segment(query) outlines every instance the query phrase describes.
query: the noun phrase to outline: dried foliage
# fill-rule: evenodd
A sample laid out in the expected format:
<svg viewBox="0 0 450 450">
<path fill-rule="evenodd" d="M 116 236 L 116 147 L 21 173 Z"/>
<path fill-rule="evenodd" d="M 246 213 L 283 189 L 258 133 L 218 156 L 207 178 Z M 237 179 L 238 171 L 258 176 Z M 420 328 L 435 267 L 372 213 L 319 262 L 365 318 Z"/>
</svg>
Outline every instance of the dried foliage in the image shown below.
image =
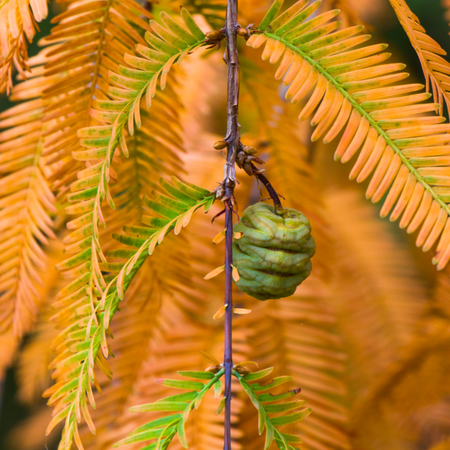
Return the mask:
<svg viewBox="0 0 450 450">
<path fill-rule="evenodd" d="M 442 114 L 444 102 L 449 110 L 450 100 L 449 86 L 450 76 L 450 63 L 443 58 L 447 53 L 436 41 L 426 34 L 426 30 L 422 27 L 418 18 L 411 10 L 408 6 L 405 0 L 389 0 L 401 24 L 405 30 L 418 56 L 425 76 L 427 93 L 431 87 L 433 95 L 434 101 L 440 104 L 440 114 Z"/>
<path fill-rule="evenodd" d="M 376 380 L 359 400 L 355 406 L 354 415 L 355 428 L 360 428 L 363 434 L 365 430 L 374 438 L 374 424 L 387 423 L 388 435 L 398 435 L 409 440 L 425 439 L 431 448 L 447 436 L 445 423 L 448 419 L 448 403 L 449 387 L 445 377 L 448 370 L 448 361 L 446 357 L 449 344 L 447 304 L 442 310 L 439 306 L 443 291 L 447 292 L 449 282 L 448 271 L 439 276 L 433 299 L 434 306 L 428 311 L 426 323 L 422 323 L 422 331 L 403 350 L 401 357 L 393 361 L 380 373 Z M 386 443 L 385 438 L 380 436 L 374 439 L 373 448 Z M 365 415 L 368 421 L 361 422 L 361 414 Z M 442 427 L 437 436 L 434 429 Z M 421 389 L 416 389 L 419 384 Z"/>
<path fill-rule="evenodd" d="M 227 306 L 223 304 L 223 231 L 220 200 L 215 202 L 214 187 L 222 179 L 224 159 L 213 147 L 223 149 L 226 76 L 222 59 L 226 0 L 189 0 L 142 4 L 132 0 L 69 0 L 52 21 L 52 32 L 39 41 L 44 48 L 27 61 L 25 38 L 32 41 L 37 23 L 47 16 L 47 3 L 9 0 L 0 4 L 0 91 L 11 91 L 10 99 L 21 103 L 0 113 L 0 379 L 15 362 L 18 397 L 24 404 L 37 405 L 43 390 L 53 413 L 36 405 L 36 413 L 9 435 L 7 448 L 29 450 L 56 442 L 59 450 L 107 450 L 114 445 L 130 449 L 211 449 L 223 448 L 224 406 L 222 354 Z M 230 429 L 233 450 L 305 449 L 316 450 L 447 449 L 450 435 L 448 364 L 450 307 L 448 303 L 450 246 L 450 128 L 442 114 L 444 101 L 448 105 L 448 66 L 443 48 L 428 36 L 404 0 L 390 1 L 422 64 L 426 84 L 405 84 L 404 64 L 387 62 L 386 44 L 368 45 L 355 1 L 341 0 L 289 2 L 241 0 L 239 16 L 239 45 L 241 92 L 239 118 L 243 143 L 266 162 L 264 173 L 286 206 L 300 211 L 309 219 L 317 246 L 312 275 L 289 298 L 260 302 L 234 288 L 233 373 Z M 416 245 L 425 251 L 436 248 L 437 281 L 423 271 L 426 266 L 405 237 L 376 217 L 378 211 L 363 199 L 359 189 L 345 189 L 338 171 L 327 164 L 329 148 L 317 144 L 322 137 L 342 163 L 356 158 L 349 177 L 365 184 L 366 198 L 374 203 L 385 200 L 380 213 L 416 236 Z M 237 176 L 236 207 L 238 214 L 265 196 L 248 163 Z M 19 71 L 18 83 L 12 86 L 13 63 Z M 262 54 L 253 50 L 265 44 Z"/>
<path fill-rule="evenodd" d="M 339 329 L 346 342 L 351 376 L 352 396 L 356 398 L 364 388 L 374 382 L 375 374 L 384 370 L 402 355 L 402 351 L 418 333 L 422 324 L 421 320 L 429 294 L 415 267 L 404 248 L 400 246 L 386 224 L 375 220 L 376 213 L 369 205 L 364 204 L 360 194 L 349 189 L 338 192 L 329 192 L 327 210 L 333 218 L 333 230 L 336 238 L 337 256 L 341 264 L 339 279 L 335 281 L 335 290 L 338 294 L 339 302 L 337 306 Z M 372 358 L 374 353 L 378 355 L 377 359 Z M 373 236 L 379 237 L 374 241 Z"/>
<path fill-rule="evenodd" d="M 13 98 L 27 101 L 0 114 L 0 128 L 4 129 L 0 135 L 1 164 L 0 169 L 2 176 L 0 181 L 1 247 L 2 251 L 0 304 L 2 308 L 0 315 L 0 329 L 4 331 L 12 327 L 15 335 L 20 337 L 30 329 L 31 324 L 37 313 L 37 304 L 41 301 L 36 287 L 40 282 L 40 274 L 46 267 L 46 256 L 41 246 L 49 244 L 49 239 L 54 238 L 53 225 L 51 216 L 56 213 L 55 198 L 49 187 L 45 174 L 46 170 L 42 155 L 43 140 L 42 138 L 44 101 L 38 97 L 42 91 L 42 79 L 39 75 L 46 58 L 39 56 L 30 62 L 35 66 L 30 74 L 30 79 L 17 86 L 13 93 Z"/>
<path fill-rule="evenodd" d="M 426 251 L 438 242 L 436 255 L 433 260 L 439 270 L 443 269 L 450 258 L 450 211 L 446 202 L 446 157 L 449 127 L 442 116 L 422 116 L 423 113 L 439 110 L 440 105 L 436 103 L 423 103 L 432 95 L 427 93 L 412 93 L 422 90 L 421 84 L 391 85 L 408 77 L 408 73 L 400 72 L 405 66 L 399 63 L 377 65 L 390 57 L 390 53 L 381 53 L 387 46 L 381 43 L 350 50 L 354 47 L 367 41 L 371 35 L 357 36 L 363 31 L 363 26 L 354 26 L 331 34 L 341 23 L 331 20 L 338 14 L 338 10 L 333 10 L 306 21 L 319 6 L 320 2 L 310 4 L 301 1 L 275 19 L 281 3 L 276 1 L 259 27 L 263 33 L 254 34 L 246 43 L 256 49 L 265 44 L 262 59 L 279 64 L 275 77 L 288 86 L 285 97 L 295 103 L 305 98 L 310 92 L 310 97 L 299 116 L 302 121 L 312 115 L 311 124 L 316 127 L 311 138 L 314 142 L 324 135 L 324 143 L 332 142 L 343 129 L 345 131 L 336 149 L 335 159 L 346 163 L 360 151 L 349 178 L 362 182 L 374 173 L 365 195 L 375 203 L 387 195 L 380 215 L 385 218 L 391 210 L 390 221 L 400 219 L 400 227 L 412 233 L 421 227 L 416 243 Z"/>
<path fill-rule="evenodd" d="M 3 0 L 0 6 L 0 93 L 12 89 L 12 73 L 13 65 L 23 76 L 28 67 L 27 62 L 28 56 L 26 38 L 30 43 L 33 39 L 36 32 L 36 22 L 40 22 L 47 17 L 48 11 L 47 1 L 43 0 Z"/>
<path fill-rule="evenodd" d="M 136 44 L 145 42 L 131 24 L 137 24 L 148 31 L 150 25 L 140 17 L 153 17 L 147 11 L 134 1 L 123 2 L 113 1 L 95 1 L 79 4 L 73 1 L 73 6 L 66 11 L 52 19 L 52 23 L 58 23 L 53 28 L 51 34 L 44 39 L 45 44 L 56 44 L 52 50 L 47 53 L 51 61 L 45 65 L 45 77 L 57 76 L 59 80 L 43 90 L 43 97 L 49 104 L 45 113 L 45 122 L 57 120 L 54 126 L 49 126 L 45 133 L 44 152 L 48 157 L 47 164 L 53 169 L 50 179 L 53 183 L 53 188 L 61 196 L 67 192 L 70 184 L 76 180 L 78 171 L 84 168 L 83 160 L 72 156 L 73 152 L 82 151 L 84 147 L 77 136 L 78 130 L 83 127 L 103 124 L 90 111 L 95 101 L 108 100 L 109 70 L 117 70 L 119 65 L 124 62 L 124 51 L 133 52 Z"/>
</svg>

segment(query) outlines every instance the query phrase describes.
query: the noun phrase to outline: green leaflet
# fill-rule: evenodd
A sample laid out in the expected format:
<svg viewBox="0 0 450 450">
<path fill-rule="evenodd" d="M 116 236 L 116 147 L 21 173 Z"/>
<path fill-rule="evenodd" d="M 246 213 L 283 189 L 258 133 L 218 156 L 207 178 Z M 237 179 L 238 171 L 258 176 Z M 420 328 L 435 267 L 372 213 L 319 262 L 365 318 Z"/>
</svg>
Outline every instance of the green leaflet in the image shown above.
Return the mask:
<svg viewBox="0 0 450 450">
<path fill-rule="evenodd" d="M 293 17 L 286 23 L 276 31 L 276 34 L 281 36 L 287 33 L 298 26 L 300 24 L 315 11 L 319 8 L 321 4 L 321 0 L 318 0 Z"/>
<path fill-rule="evenodd" d="M 259 371 L 250 373 L 244 376 L 243 377 L 243 378 L 246 382 L 251 381 L 259 380 L 259 379 L 263 378 L 273 372 L 273 367 Z"/>
<path fill-rule="evenodd" d="M 134 430 L 129 436 L 143 432 L 149 430 L 153 428 L 159 428 L 167 426 L 175 420 L 179 418 L 181 418 L 181 414 L 176 414 L 169 416 L 160 418 L 152 421 Z"/>
<path fill-rule="evenodd" d="M 300 401 L 282 402 L 283 399 L 289 398 L 297 394 L 300 390 L 292 390 L 282 394 L 274 395 L 269 393 L 260 395 L 255 395 L 255 390 L 263 390 L 259 384 L 255 384 L 251 385 L 247 382 L 251 374 L 241 376 L 238 372 L 234 370 L 233 375 L 238 378 L 241 385 L 258 411 L 259 429 L 259 435 L 266 429 L 266 436 L 264 450 L 268 450 L 274 439 L 280 450 L 290 450 L 289 442 L 297 443 L 301 441 L 299 437 L 288 435 L 284 435 L 276 428 L 279 426 L 294 423 L 304 419 L 312 412 L 309 408 L 295 413 L 284 415 L 279 414 L 296 409 L 304 406 L 305 402 L 301 400 Z M 265 390 L 274 388 L 286 382 L 290 381 L 291 377 L 283 377 L 275 377 L 274 381 L 264 386 Z M 274 405 L 264 405 L 263 403 L 268 401 L 273 402 L 281 402 Z M 255 372 L 258 377 L 263 371 Z M 273 369 L 268 369 L 271 371 L 262 376 L 268 375 Z M 276 417 L 271 417 L 272 414 L 276 414 Z"/>
<path fill-rule="evenodd" d="M 260 31 L 264 31 L 277 15 L 279 12 L 283 4 L 284 0 L 275 0 L 264 17 L 259 27 Z"/>
<path fill-rule="evenodd" d="M 266 423 L 266 437 L 265 441 L 264 450 L 268 450 L 270 447 L 274 439 L 274 427 L 270 420 L 269 419 Z"/>
<path fill-rule="evenodd" d="M 124 226 L 123 229 L 124 232 L 132 236 L 143 238 L 148 238 L 154 234 L 157 230 L 157 228 L 151 228 L 139 226 Z"/>
<path fill-rule="evenodd" d="M 300 437 L 294 435 L 288 434 L 283 433 L 282 435 L 287 442 L 290 443 L 301 443 L 302 441 Z"/>
<path fill-rule="evenodd" d="M 193 391 L 191 392 L 185 393 L 171 396 L 163 398 L 157 401 L 158 402 L 181 402 L 194 400 L 197 396 L 198 392 L 197 391 Z"/>
<path fill-rule="evenodd" d="M 184 419 L 178 421 L 177 432 L 179 440 L 183 448 L 188 448 L 188 446 L 185 429 L 185 421 Z"/>
<path fill-rule="evenodd" d="M 289 398 L 295 396 L 298 392 L 295 390 L 291 391 L 289 391 L 281 394 L 275 395 L 269 393 L 265 394 L 262 394 L 258 396 L 259 401 L 263 403 L 272 403 Z"/>
<path fill-rule="evenodd" d="M 187 404 L 182 402 L 165 402 L 161 401 L 155 403 L 145 404 L 129 408 L 131 412 L 138 412 L 159 411 L 184 411 Z"/>
<path fill-rule="evenodd" d="M 223 397 L 219 404 L 218 409 L 217 407 L 216 415 L 219 415 L 221 413 L 225 406 L 226 398 L 227 397 Z"/>
<path fill-rule="evenodd" d="M 255 384 L 252 385 L 252 389 L 255 391 L 264 391 L 269 390 L 273 388 L 288 382 L 292 380 L 292 377 L 288 376 L 283 376 L 275 378 L 271 383 L 265 385 Z"/>
<path fill-rule="evenodd" d="M 294 423 L 299 421 L 310 415 L 312 409 L 308 408 L 300 412 L 296 413 L 294 413 L 289 415 L 278 417 L 272 419 L 272 424 L 276 426 L 279 426 Z"/>
<path fill-rule="evenodd" d="M 115 446 L 119 446 L 133 443 L 138 442 L 159 438 L 160 436 L 164 437 L 168 436 L 173 432 L 175 428 L 171 427 L 172 428 L 159 428 L 153 429 L 130 436 L 123 440 L 118 442 Z"/>
<path fill-rule="evenodd" d="M 291 21 L 306 5 L 310 0 L 298 0 L 294 5 L 280 15 L 268 25 L 273 29 L 276 30 L 283 26 L 287 22 Z"/>
<path fill-rule="evenodd" d="M 136 50 L 142 57 L 128 54 L 124 56 L 125 62 L 132 67 L 118 66 L 118 73 L 109 70 L 109 76 L 114 85 L 109 87 L 108 91 L 113 100 L 95 100 L 91 115 L 107 125 L 82 128 L 78 133 L 81 144 L 87 149 L 74 155 L 76 159 L 86 160 L 94 157 L 93 152 L 101 152 L 105 159 L 97 175 L 102 179 L 95 184 L 101 187 L 97 193 L 99 200 L 106 198 L 112 207 L 114 206 L 108 191 L 109 173 L 107 169 L 111 164 L 114 151 L 120 145 L 123 155 L 128 156 L 128 151 L 124 131 L 126 126 L 130 135 L 134 135 L 134 127 L 141 127 L 141 99 L 145 97 L 148 109 L 156 92 L 158 81 L 162 91 L 165 87 L 168 73 L 174 64 L 179 64 L 186 55 L 207 44 L 205 36 L 195 23 L 188 11 L 182 8 L 181 15 L 183 24 L 178 24 L 166 14 L 160 15 L 164 26 L 152 20 L 152 31 L 147 31 L 145 37 L 149 47 L 137 43 Z M 191 189 L 188 184 L 185 189 Z M 86 183 L 86 179 L 79 182 Z M 196 193 L 202 194 L 201 190 Z"/>
<path fill-rule="evenodd" d="M 213 385 L 214 389 L 214 398 L 218 399 L 221 394 L 223 389 L 222 382 L 219 380 Z"/>
<path fill-rule="evenodd" d="M 162 12 L 160 17 L 166 26 L 174 35 L 179 37 L 183 41 L 191 45 L 196 43 L 198 38 L 196 38 L 194 34 L 191 30 L 187 31 L 171 18 L 169 14 Z M 204 35 L 200 29 L 201 34 L 199 34 L 200 40 L 204 39 Z M 196 29 L 195 32 L 197 34 L 199 30 Z M 185 25 L 187 25 L 186 20 L 185 21 Z"/>
<path fill-rule="evenodd" d="M 190 371 L 178 371 L 177 373 L 182 376 L 190 378 L 210 380 L 210 379 L 214 378 L 214 374 L 210 372 Z"/>
<path fill-rule="evenodd" d="M 180 380 L 154 380 L 161 384 L 176 388 L 187 385 L 201 388 L 200 392 L 190 392 L 165 398 L 153 403 L 132 407 L 129 411 L 136 412 L 161 411 L 171 412 L 176 411 L 182 412 L 182 414 L 172 414 L 165 417 L 154 420 L 136 429 L 126 438 L 113 445 L 116 447 L 131 443 L 143 442 L 150 440 L 157 440 L 142 449 L 163 449 L 167 448 L 175 435 L 177 435 L 181 444 L 184 448 L 188 448 L 188 444 L 185 432 L 185 424 L 194 406 L 199 403 L 205 394 L 212 387 L 220 383 L 220 379 L 224 373 L 223 369 L 214 375 L 209 372 L 181 371 L 178 373 L 189 378 L 193 377 L 208 380 L 206 384 L 199 382 Z M 204 378 L 200 374 L 207 374 Z"/>
<path fill-rule="evenodd" d="M 281 403 L 277 404 L 268 404 L 264 406 L 266 412 L 271 413 L 277 413 L 289 411 L 304 406 L 306 402 L 303 400 L 297 400 L 297 401 Z"/>
<path fill-rule="evenodd" d="M 170 387 L 178 389 L 193 390 L 200 390 L 204 388 L 204 383 L 192 381 L 178 380 L 171 380 L 167 379 L 161 381 L 160 384 Z"/>
<path fill-rule="evenodd" d="M 89 272 L 75 280 L 61 291 L 63 308 L 51 318 L 54 321 L 74 311 L 83 319 L 76 322 L 62 332 L 52 345 L 55 349 L 69 339 L 70 347 L 55 360 L 53 364 L 57 371 L 78 364 L 66 377 L 68 381 L 61 386 L 53 387 L 46 391 L 50 404 L 56 404 L 63 401 L 67 406 L 53 418 L 48 428 L 47 433 L 63 419 L 73 423 L 77 402 L 91 430 L 96 431 L 90 418 L 86 398 L 91 389 L 92 380 L 89 374 L 96 363 L 109 379 L 112 374 L 104 356 L 105 352 L 109 352 L 106 337 L 110 321 L 119 307 L 120 302 L 134 277 L 148 256 L 150 245 L 154 249 L 172 229 L 178 234 L 189 222 L 194 212 L 203 206 L 207 211 L 214 201 L 214 196 L 208 191 L 173 178 L 171 184 L 168 180 L 163 184 L 167 187 L 172 186 L 171 192 L 166 194 L 158 193 L 151 198 L 158 210 L 163 204 L 169 204 L 177 209 L 174 219 L 157 223 L 158 227 L 145 227 L 131 226 L 125 227 L 124 231 L 130 233 L 114 236 L 118 241 L 128 246 L 128 249 L 113 250 L 108 256 L 126 260 L 125 264 L 117 262 L 105 264 L 105 271 L 113 271 L 103 277 L 109 284 L 105 290 L 102 299 L 96 303 L 93 311 L 84 286 L 89 280 Z M 135 410 L 183 412 L 189 403 L 198 398 L 198 392 L 188 392 L 183 394 L 172 396 L 154 404 L 138 406 Z M 167 445 L 176 432 L 171 421 L 165 422 L 156 422 L 134 433 L 139 435 L 120 442 L 121 445 L 152 436 L 159 439 L 162 446 Z M 90 246 L 60 264 L 63 269 L 75 267 L 88 261 L 91 254 Z M 168 381 L 167 383 L 188 390 L 202 390 L 205 384 L 194 381 Z M 77 244 L 81 249 L 92 241 L 90 233 L 91 225 L 77 231 L 76 239 L 82 238 Z M 152 431 L 153 428 L 166 426 L 166 431 Z M 181 191 L 178 187 L 185 187 L 185 192 L 193 193 L 193 197 Z M 215 375 L 207 374 L 207 379 Z M 79 396 L 80 386 L 83 392 Z M 149 213 L 159 214 L 154 210 Z M 84 237 L 85 229 L 88 236 Z M 176 420 L 180 416 L 174 415 Z"/>
<path fill-rule="evenodd" d="M 143 215 L 142 222 L 147 225 L 155 229 L 161 228 L 168 224 L 171 220 L 161 218 L 159 217 L 152 217 Z M 143 201 L 145 205 L 151 209 L 151 204 L 148 198 L 144 197 Z"/>
</svg>

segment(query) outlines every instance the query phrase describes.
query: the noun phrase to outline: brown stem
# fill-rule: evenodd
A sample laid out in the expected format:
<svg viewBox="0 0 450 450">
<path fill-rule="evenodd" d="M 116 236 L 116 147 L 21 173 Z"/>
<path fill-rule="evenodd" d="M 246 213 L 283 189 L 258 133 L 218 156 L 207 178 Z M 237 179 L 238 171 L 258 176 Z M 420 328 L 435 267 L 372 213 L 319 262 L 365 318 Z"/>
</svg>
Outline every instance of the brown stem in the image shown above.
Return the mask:
<svg viewBox="0 0 450 450">
<path fill-rule="evenodd" d="M 234 189 L 236 183 L 235 162 L 240 142 L 238 116 L 239 84 L 239 64 L 237 44 L 237 31 L 239 27 L 237 15 L 238 0 L 227 0 L 227 7 L 225 31 L 227 38 L 226 61 L 228 68 L 227 126 L 227 134 L 225 140 L 227 144 L 227 157 L 223 184 L 224 192 L 226 237 L 225 244 L 225 303 L 227 307 L 225 315 L 224 334 L 224 359 L 223 363 L 225 384 L 224 394 L 225 398 L 224 419 L 224 450 L 231 450 L 231 379 L 233 366 L 232 353 L 232 316 L 233 312 L 232 293 L 232 265 L 233 219 Z"/>
<path fill-rule="evenodd" d="M 281 203 L 279 196 L 265 175 L 259 171 L 257 167 L 252 163 L 251 165 L 254 176 L 260 181 L 262 182 L 269 194 L 273 201 L 275 209 L 278 213 L 282 214 L 284 210 Z"/>
<path fill-rule="evenodd" d="M 240 143 L 238 116 L 239 84 L 239 64 L 237 44 L 237 30 L 239 26 L 237 19 L 237 10 L 238 0 L 227 0 L 227 11 L 225 31 L 227 38 L 226 61 L 228 68 L 228 87 L 227 110 L 227 134 L 225 140 L 227 144 L 227 159 L 225 167 L 224 185 L 225 189 L 233 189 L 236 182 L 235 163 L 237 153 Z"/>
<path fill-rule="evenodd" d="M 231 450 L 231 378 L 233 365 L 232 354 L 232 317 L 233 311 L 232 288 L 232 254 L 233 232 L 233 220 L 232 203 L 230 199 L 225 201 L 225 225 L 226 229 L 225 248 L 225 303 L 227 306 L 225 313 L 224 334 L 224 363 L 223 361 L 225 383 L 224 396 L 225 396 L 224 421 L 224 450 Z"/>
</svg>

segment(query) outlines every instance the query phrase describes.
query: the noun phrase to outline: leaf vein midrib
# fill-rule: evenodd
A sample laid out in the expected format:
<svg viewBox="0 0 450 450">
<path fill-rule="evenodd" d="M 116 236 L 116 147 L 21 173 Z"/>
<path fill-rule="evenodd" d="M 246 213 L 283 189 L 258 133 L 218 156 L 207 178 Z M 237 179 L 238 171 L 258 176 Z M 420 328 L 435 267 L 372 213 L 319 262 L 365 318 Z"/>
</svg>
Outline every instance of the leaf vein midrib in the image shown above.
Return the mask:
<svg viewBox="0 0 450 450">
<path fill-rule="evenodd" d="M 89 113 L 93 102 L 96 85 L 101 59 L 103 57 L 102 50 L 104 43 L 104 39 L 105 31 L 109 18 L 109 14 L 112 7 L 113 0 L 108 0 L 106 5 L 99 37 L 99 44 L 97 48 L 97 53 L 94 68 L 95 66 L 94 73 L 92 79 L 92 83 L 90 92 L 89 97 L 89 102 L 87 106 L 87 116 L 86 120 L 88 124 L 92 118 Z"/>
<path fill-rule="evenodd" d="M 426 191 L 428 191 L 434 200 L 438 202 L 441 207 L 450 215 L 450 209 L 447 204 L 442 201 L 432 188 L 423 178 L 395 144 L 388 136 L 387 134 L 360 105 L 352 97 L 344 88 L 341 84 L 340 84 L 316 61 L 311 58 L 306 54 L 292 44 L 281 37 L 265 31 L 265 35 L 270 38 L 276 40 L 281 41 L 284 45 L 300 55 L 314 67 L 320 74 L 328 79 L 344 97 L 369 123 L 385 141 L 399 157 L 402 162 L 415 177 L 418 182 L 422 184 Z"/>
</svg>

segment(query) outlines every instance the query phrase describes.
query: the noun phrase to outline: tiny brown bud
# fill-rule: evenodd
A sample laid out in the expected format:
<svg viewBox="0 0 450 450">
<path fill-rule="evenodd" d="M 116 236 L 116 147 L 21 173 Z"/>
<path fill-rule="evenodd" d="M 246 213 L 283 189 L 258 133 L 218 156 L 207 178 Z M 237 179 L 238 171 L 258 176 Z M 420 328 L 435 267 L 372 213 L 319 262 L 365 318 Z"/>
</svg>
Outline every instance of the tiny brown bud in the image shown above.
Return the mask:
<svg viewBox="0 0 450 450">
<path fill-rule="evenodd" d="M 225 148 L 227 145 L 227 143 L 223 140 L 219 140 L 221 141 L 216 141 L 213 146 L 213 148 L 217 150 L 221 150 Z"/>
<path fill-rule="evenodd" d="M 249 35 L 248 30 L 242 27 L 238 28 L 236 32 L 237 32 L 238 35 L 244 37 L 248 37 Z"/>
<path fill-rule="evenodd" d="M 216 374 L 217 373 L 222 369 L 222 367 L 218 365 L 211 365 L 205 369 L 205 372 L 208 372 Z"/>
<path fill-rule="evenodd" d="M 237 372 L 241 375 L 246 375 L 250 373 L 251 372 L 247 367 L 243 366 L 236 366 L 235 368 L 236 372 Z"/>
<path fill-rule="evenodd" d="M 244 146 L 243 149 L 245 153 L 249 155 L 253 155 L 257 153 L 257 149 L 253 147 L 249 146 Z"/>
<path fill-rule="evenodd" d="M 210 41 L 217 41 L 223 39 L 224 35 L 223 35 L 222 31 L 216 30 L 212 30 L 214 31 L 207 32 L 205 35 L 207 40 Z"/>
</svg>

